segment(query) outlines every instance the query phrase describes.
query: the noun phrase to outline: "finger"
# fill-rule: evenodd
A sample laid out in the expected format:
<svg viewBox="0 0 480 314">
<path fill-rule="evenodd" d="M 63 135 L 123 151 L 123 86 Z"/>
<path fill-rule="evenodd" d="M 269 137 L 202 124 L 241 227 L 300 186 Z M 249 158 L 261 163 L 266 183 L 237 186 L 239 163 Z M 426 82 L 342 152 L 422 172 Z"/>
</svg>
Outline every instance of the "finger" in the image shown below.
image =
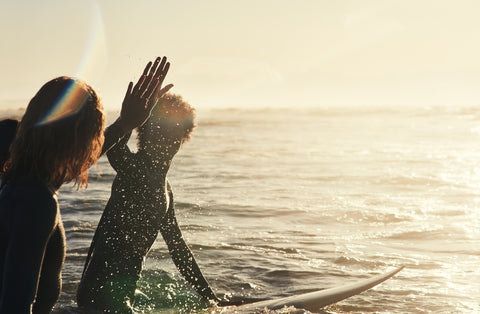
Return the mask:
<svg viewBox="0 0 480 314">
<path fill-rule="evenodd" d="M 161 86 L 160 84 L 159 84 L 153 95 L 156 103 L 165 93 L 167 93 L 173 86 L 173 84 L 169 84 L 160 90 Z"/>
<path fill-rule="evenodd" d="M 169 91 L 174 85 L 173 84 L 169 84 L 163 88 L 159 91 L 158 90 L 157 97 L 158 98 L 160 98 L 161 97 Z"/>
<path fill-rule="evenodd" d="M 148 76 L 148 81 L 150 82 L 152 77 L 154 77 L 154 76 L 158 70 L 157 67 L 160 61 L 160 57 L 157 57 L 153 65 L 150 69 Z"/>
<path fill-rule="evenodd" d="M 163 79 L 165 76 L 166 72 L 165 71 L 165 65 L 170 63 L 166 62 L 167 58 L 163 56 L 162 61 L 157 69 L 156 74 L 155 72 L 155 77 L 158 77 L 161 81 L 162 84 Z M 167 70 L 168 72 L 168 69 Z"/>
<path fill-rule="evenodd" d="M 155 69 L 156 70 L 158 65 L 160 61 L 160 57 L 157 57 L 154 62 L 153 66 L 150 70 L 150 74 L 154 75 L 152 74 L 155 73 Z"/>
<path fill-rule="evenodd" d="M 127 91 L 125 97 L 125 98 L 129 97 L 132 91 L 133 86 L 133 82 L 129 82 L 127 89 Z"/>
<path fill-rule="evenodd" d="M 155 74 L 155 78 L 158 79 L 159 84 L 154 87 L 153 89 L 149 89 L 147 93 L 154 96 L 156 100 L 154 101 L 158 100 L 158 93 L 154 93 L 161 87 L 165 78 L 166 73 L 167 73 L 170 66 L 170 62 L 166 62 L 167 58 L 163 57 L 161 62 L 157 69 L 156 73 Z"/>
<path fill-rule="evenodd" d="M 135 86 L 134 86 L 132 95 L 138 95 L 140 93 L 141 89 L 142 86 L 145 80 L 146 76 L 144 73 L 140 78 Z"/>
<path fill-rule="evenodd" d="M 162 70 L 162 75 L 160 75 L 160 85 L 162 85 L 168 71 L 170 66 L 170 64 L 171 63 L 167 62 L 163 71 Z"/>
<path fill-rule="evenodd" d="M 147 75 L 148 72 L 152 64 L 151 60 L 150 62 L 148 62 L 144 70 L 143 75 Z"/>
<path fill-rule="evenodd" d="M 149 94 L 147 98 L 148 100 L 146 103 L 146 107 L 150 112 L 157 103 L 159 98 L 158 99 L 157 94 L 156 92 L 159 86 L 159 83 L 157 78 L 156 82 L 157 80 L 156 88 Z"/>
<path fill-rule="evenodd" d="M 150 89 L 154 88 L 157 83 L 158 79 L 155 76 L 157 67 L 160 61 L 160 57 L 157 57 L 152 67 L 151 67 L 147 77 L 145 79 L 144 83 L 140 86 L 140 90 L 139 92 L 142 96 L 147 94 L 148 96 Z"/>
<path fill-rule="evenodd" d="M 168 62 L 166 62 L 167 58 L 164 56 L 162 59 L 162 60 L 155 74 L 155 76 L 161 76 L 164 71 L 165 64 Z"/>
<path fill-rule="evenodd" d="M 134 94 L 137 94 L 145 89 L 145 85 L 148 85 L 148 81 L 147 79 L 149 71 L 152 65 L 152 61 L 148 62 L 141 77 L 136 85 L 135 84 L 134 90 Z"/>
<path fill-rule="evenodd" d="M 163 88 L 155 93 L 154 96 L 155 97 L 149 98 L 152 100 L 150 104 L 149 102 L 147 105 L 149 108 L 150 109 L 154 107 L 158 102 L 158 100 L 174 86 L 173 84 L 169 84 Z"/>
<path fill-rule="evenodd" d="M 149 87 L 144 93 L 142 96 L 143 97 L 148 98 L 153 100 L 152 96 L 153 96 L 155 91 L 159 88 L 159 79 L 157 78 L 155 78 L 152 82 Z"/>
</svg>

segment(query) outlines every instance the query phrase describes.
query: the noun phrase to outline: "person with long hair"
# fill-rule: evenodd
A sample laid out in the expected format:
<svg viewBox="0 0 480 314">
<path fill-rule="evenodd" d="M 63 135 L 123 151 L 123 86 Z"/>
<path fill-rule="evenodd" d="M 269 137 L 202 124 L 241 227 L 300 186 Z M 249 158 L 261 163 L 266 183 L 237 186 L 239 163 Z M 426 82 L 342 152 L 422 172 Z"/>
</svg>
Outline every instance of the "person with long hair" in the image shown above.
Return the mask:
<svg viewBox="0 0 480 314">
<path fill-rule="evenodd" d="M 142 75 L 135 86 L 130 81 L 123 103 L 119 119 L 103 132 L 105 121 L 102 105 L 98 96 L 91 86 L 80 80 L 65 76 L 56 78 L 46 83 L 31 100 L 18 126 L 16 135 L 10 147 L 10 156 L 5 165 L 5 172 L 0 190 L 0 314 L 50 313 L 61 292 L 61 270 L 64 262 L 66 246 L 65 235 L 57 199 L 58 190 L 63 183 L 74 181 L 77 187 L 88 187 L 87 170 L 96 162 L 100 155 L 113 147 L 127 134 L 147 120 L 156 101 L 174 85 L 161 86 L 169 68 L 169 64 L 165 57 L 148 63 Z"/>
</svg>

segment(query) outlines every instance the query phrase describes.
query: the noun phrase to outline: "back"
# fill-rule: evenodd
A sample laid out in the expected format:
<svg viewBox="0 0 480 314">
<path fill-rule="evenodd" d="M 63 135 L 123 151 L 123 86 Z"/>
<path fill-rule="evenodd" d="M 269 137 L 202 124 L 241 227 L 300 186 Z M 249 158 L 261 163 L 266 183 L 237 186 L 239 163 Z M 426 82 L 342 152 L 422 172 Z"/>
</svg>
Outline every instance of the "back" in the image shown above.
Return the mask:
<svg viewBox="0 0 480 314">
<path fill-rule="evenodd" d="M 42 282 L 49 282 L 50 286 L 58 286 L 60 270 L 64 255 L 63 228 L 55 238 L 58 248 L 46 250 L 54 231 L 58 229 L 60 218 L 56 196 L 45 184 L 36 180 L 11 181 L 0 189 L 0 263 L 1 267 L 0 280 L 4 286 L 0 288 L 0 313 L 11 313 L 18 312 L 20 308 L 28 309 L 37 297 L 37 304 L 45 304 L 47 308 L 52 306 L 58 296 L 59 289 L 46 289 L 37 293 L 41 269 L 48 270 L 48 276 L 42 276 Z M 43 266 L 44 257 L 50 262 L 45 262 Z M 52 261 L 57 261 L 54 268 Z"/>
</svg>

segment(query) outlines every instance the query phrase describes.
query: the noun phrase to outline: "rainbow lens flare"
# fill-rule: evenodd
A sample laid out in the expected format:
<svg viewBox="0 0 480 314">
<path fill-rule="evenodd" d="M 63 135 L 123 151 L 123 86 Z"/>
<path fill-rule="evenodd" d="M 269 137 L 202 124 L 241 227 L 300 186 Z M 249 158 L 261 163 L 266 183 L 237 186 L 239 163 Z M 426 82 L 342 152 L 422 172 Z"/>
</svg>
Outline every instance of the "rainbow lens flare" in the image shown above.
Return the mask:
<svg viewBox="0 0 480 314">
<path fill-rule="evenodd" d="M 88 99 L 90 95 L 82 87 L 75 83 L 75 81 L 71 81 L 65 88 L 63 92 L 59 96 L 48 112 L 37 122 L 36 126 L 42 126 L 78 113 L 82 108 Z"/>
<path fill-rule="evenodd" d="M 105 30 L 101 9 L 96 1 L 91 1 L 91 8 L 89 34 L 85 46 L 85 50 L 76 70 L 75 77 L 91 81 L 95 81 L 94 77 L 100 77 L 104 71 L 108 63 Z M 89 95 L 82 91 L 79 86 L 72 82 L 64 91 L 55 102 L 51 109 L 40 119 L 36 126 L 41 126 L 72 115 L 79 112 Z"/>
</svg>

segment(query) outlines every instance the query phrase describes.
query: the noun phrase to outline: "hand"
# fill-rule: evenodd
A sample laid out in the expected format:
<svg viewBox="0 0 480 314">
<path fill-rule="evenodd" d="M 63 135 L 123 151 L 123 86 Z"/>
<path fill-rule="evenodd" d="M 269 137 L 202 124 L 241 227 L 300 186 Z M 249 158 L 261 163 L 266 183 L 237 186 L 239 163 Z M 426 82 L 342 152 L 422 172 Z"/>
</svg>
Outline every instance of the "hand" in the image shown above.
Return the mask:
<svg viewBox="0 0 480 314">
<path fill-rule="evenodd" d="M 245 303 L 245 299 L 242 297 L 238 296 L 234 296 L 228 293 L 229 294 L 225 294 L 219 298 L 217 298 L 216 302 L 217 306 L 236 306 L 241 305 Z"/>
<path fill-rule="evenodd" d="M 132 82 L 129 83 L 125 97 L 123 102 L 119 120 L 120 125 L 125 134 L 142 125 L 149 117 L 153 108 L 157 102 L 159 98 L 174 86 L 170 83 L 162 89 L 162 84 L 169 69 L 170 65 L 166 57 L 161 58 L 157 57 L 154 63 L 150 62 L 147 64 L 142 75 L 134 87 Z"/>
</svg>

